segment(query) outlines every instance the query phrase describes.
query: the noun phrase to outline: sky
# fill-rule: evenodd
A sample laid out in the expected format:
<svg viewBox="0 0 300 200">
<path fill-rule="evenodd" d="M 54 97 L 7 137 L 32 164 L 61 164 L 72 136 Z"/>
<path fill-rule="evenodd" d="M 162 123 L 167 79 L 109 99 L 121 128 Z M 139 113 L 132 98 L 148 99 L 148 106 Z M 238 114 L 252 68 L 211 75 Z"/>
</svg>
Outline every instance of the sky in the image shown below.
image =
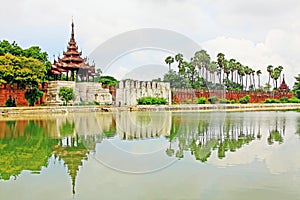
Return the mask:
<svg viewBox="0 0 300 200">
<path fill-rule="evenodd" d="M 15 0 L 1 1 L 0 22 L 1 26 L 0 33 L 0 40 L 16 41 L 19 45 L 25 48 L 30 46 L 37 45 L 47 52 L 51 61 L 65 50 L 70 36 L 72 16 L 75 24 L 75 35 L 78 46 L 85 56 L 89 56 L 100 46 L 111 39 L 128 32 L 147 28 L 171 31 L 178 35 L 185 36 L 196 43 L 210 54 L 212 60 L 216 60 L 216 55 L 220 52 L 224 53 L 227 59 L 234 58 L 243 64 L 256 70 L 262 69 L 262 83 L 267 83 L 267 75 L 266 66 L 271 65 L 275 66 L 283 65 L 287 84 L 291 87 L 295 81 L 294 76 L 300 73 L 300 68 L 298 67 L 300 50 L 300 0 L 294 0 L 254 0 L 250 1 L 232 0 L 130 0 L 88 0 L 84 1 L 74 0 L 54 0 L 50 1 L 32 0 Z M 162 72 L 167 71 L 167 66 L 164 62 L 164 57 L 177 52 L 167 51 L 165 46 L 163 50 L 158 48 L 147 50 L 145 45 L 140 46 L 138 51 L 133 51 L 129 49 L 116 59 L 112 60 L 109 67 L 97 65 L 103 64 L 101 60 L 97 60 L 96 65 L 101 68 L 104 74 L 114 75 L 119 79 L 124 78 L 128 74 L 132 75 L 134 70 L 138 71 L 137 79 L 146 74 L 145 70 L 136 70 L 147 65 L 162 66 Z M 119 49 L 118 45 L 112 47 Z M 131 37 L 132 43 L 135 39 Z"/>
</svg>

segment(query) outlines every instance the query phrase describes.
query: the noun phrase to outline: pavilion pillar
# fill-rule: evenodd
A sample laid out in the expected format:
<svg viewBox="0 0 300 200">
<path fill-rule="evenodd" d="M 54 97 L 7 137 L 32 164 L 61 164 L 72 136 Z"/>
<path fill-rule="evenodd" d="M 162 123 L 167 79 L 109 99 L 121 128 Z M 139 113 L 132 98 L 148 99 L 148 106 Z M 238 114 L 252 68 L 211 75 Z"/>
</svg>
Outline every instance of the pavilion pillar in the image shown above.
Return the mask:
<svg viewBox="0 0 300 200">
<path fill-rule="evenodd" d="M 76 82 L 78 82 L 78 70 L 76 70 Z"/>
</svg>

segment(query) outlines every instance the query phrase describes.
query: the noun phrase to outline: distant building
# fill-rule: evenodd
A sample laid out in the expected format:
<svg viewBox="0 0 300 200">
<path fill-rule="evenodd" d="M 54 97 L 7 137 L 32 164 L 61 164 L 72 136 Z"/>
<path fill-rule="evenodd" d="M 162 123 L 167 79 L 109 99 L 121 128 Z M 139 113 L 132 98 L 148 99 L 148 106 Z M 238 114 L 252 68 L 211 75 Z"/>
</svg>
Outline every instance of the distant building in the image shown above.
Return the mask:
<svg viewBox="0 0 300 200">
<path fill-rule="evenodd" d="M 290 90 L 286 83 L 285 84 L 285 79 L 283 74 L 283 79 L 281 84 L 279 88 L 279 91 L 283 91 L 287 92 L 290 91 Z"/>
</svg>

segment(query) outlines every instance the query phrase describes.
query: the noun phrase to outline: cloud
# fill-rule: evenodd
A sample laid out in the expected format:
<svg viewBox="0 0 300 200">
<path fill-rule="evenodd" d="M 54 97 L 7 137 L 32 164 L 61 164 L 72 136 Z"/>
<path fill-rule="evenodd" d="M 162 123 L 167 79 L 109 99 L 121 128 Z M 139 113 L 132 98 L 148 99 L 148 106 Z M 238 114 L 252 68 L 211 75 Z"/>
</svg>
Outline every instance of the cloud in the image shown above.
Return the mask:
<svg viewBox="0 0 300 200">
<path fill-rule="evenodd" d="M 235 59 L 243 64 L 248 66 L 256 70 L 260 69 L 263 72 L 262 77 L 262 83 L 266 83 L 268 76 L 266 69 L 267 65 L 272 65 L 276 67 L 280 65 L 284 67 L 284 69 L 282 73 L 289 77 L 292 77 L 299 73 L 297 66 L 300 61 L 300 58 L 296 55 L 299 55 L 300 51 L 299 47 L 300 45 L 300 35 L 296 32 L 289 32 L 279 29 L 270 30 L 263 42 L 256 43 L 252 41 L 244 39 L 227 37 L 219 37 L 202 43 L 203 48 L 207 50 L 212 57 L 212 58 L 216 60 L 216 55 L 220 52 L 224 53 L 227 59 L 235 58 Z M 291 78 L 286 80 L 287 84 L 292 87 L 295 79 Z"/>
<path fill-rule="evenodd" d="M 85 55 L 89 55 L 100 44 L 121 33 L 142 28 L 158 28 L 171 30 L 183 34 L 197 42 L 206 45 L 210 52 L 229 50 L 224 53 L 231 57 L 242 58 L 241 62 L 247 62 L 255 68 L 266 64 L 283 65 L 288 69 L 285 73 L 293 75 L 299 73 L 297 69 L 299 50 L 298 52 L 300 29 L 299 14 L 300 1 L 296 0 L 267 0 L 263 1 L 257 0 L 250 1 L 230 0 L 199 1 L 195 0 L 185 1 L 158 0 L 144 1 L 135 0 L 125 1 L 114 0 L 110 1 L 88 1 L 70 0 L 62 1 L 56 0 L 50 1 L 28 0 L 13 0 L 2 3 L 3 10 L 0 14 L 1 27 L 0 32 L 1 39 L 15 40 L 22 46 L 39 45 L 52 56 L 65 49 L 70 35 L 70 26 L 72 15 L 75 21 L 76 37 L 79 46 Z"/>
</svg>

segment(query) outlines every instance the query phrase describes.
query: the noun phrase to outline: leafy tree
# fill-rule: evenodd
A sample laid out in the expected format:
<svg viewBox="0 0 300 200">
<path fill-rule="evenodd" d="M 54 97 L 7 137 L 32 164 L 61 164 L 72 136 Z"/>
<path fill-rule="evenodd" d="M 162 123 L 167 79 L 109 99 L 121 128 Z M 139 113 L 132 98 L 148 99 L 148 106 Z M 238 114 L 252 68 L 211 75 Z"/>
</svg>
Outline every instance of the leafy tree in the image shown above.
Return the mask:
<svg viewBox="0 0 300 200">
<path fill-rule="evenodd" d="M 16 42 L 10 43 L 8 41 L 4 40 L 2 41 L 0 41 L 0 56 L 4 56 L 6 54 L 10 54 L 17 57 L 21 57 L 32 58 L 37 60 L 44 64 L 46 72 L 49 72 L 51 68 L 51 63 L 48 59 L 48 55 L 47 53 L 42 51 L 40 47 L 36 46 L 33 46 L 26 49 L 23 49 L 19 46 L 18 46 Z M 44 81 L 49 79 L 48 73 L 45 73 L 45 77 L 44 75 L 42 79 Z M 1 81 L 0 83 L 1 85 Z"/>
<path fill-rule="evenodd" d="M 61 87 L 59 91 L 59 94 L 58 94 L 60 98 L 64 101 L 65 101 L 65 105 L 67 105 L 69 101 L 73 100 L 75 97 L 75 96 L 74 92 L 72 88 L 65 87 Z"/>
<path fill-rule="evenodd" d="M 38 89 L 36 88 L 32 88 L 34 89 L 28 89 L 25 93 L 25 95 L 24 93 L 26 99 L 28 102 L 29 106 L 34 106 L 35 102 L 41 97 L 42 97 L 44 93 Z"/>
<path fill-rule="evenodd" d="M 118 80 L 111 76 L 100 76 L 98 80 L 98 82 L 102 83 L 102 85 L 111 86 L 117 86 L 118 84 Z"/>
<path fill-rule="evenodd" d="M 19 57 L 9 54 L 5 54 L 4 56 L 0 56 L 0 83 L 3 84 L 7 84 L 11 85 L 16 84 L 21 88 L 25 88 L 26 86 L 31 88 L 36 87 L 45 79 L 45 75 L 47 71 L 46 69 L 46 65 L 39 61 L 39 60 L 32 58 L 27 58 L 23 56 L 17 56 Z"/>
<path fill-rule="evenodd" d="M 170 71 L 166 74 L 164 76 L 164 81 L 166 82 L 170 82 L 170 87 L 173 88 L 189 88 L 191 87 L 188 79 L 177 74 L 175 71 L 172 70 Z"/>
</svg>

